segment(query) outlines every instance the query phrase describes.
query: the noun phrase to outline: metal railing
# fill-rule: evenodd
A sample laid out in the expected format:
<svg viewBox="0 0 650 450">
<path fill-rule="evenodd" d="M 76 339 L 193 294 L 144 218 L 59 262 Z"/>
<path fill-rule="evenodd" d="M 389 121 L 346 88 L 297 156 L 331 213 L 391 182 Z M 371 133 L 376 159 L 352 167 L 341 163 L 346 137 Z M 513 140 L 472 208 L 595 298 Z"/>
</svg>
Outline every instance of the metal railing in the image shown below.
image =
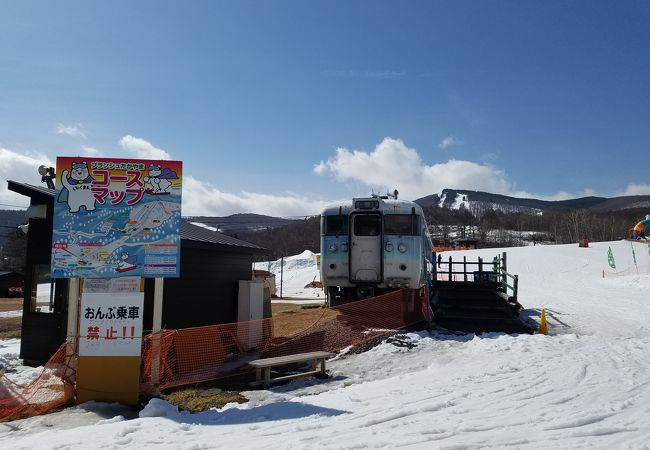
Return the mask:
<svg viewBox="0 0 650 450">
<path fill-rule="evenodd" d="M 467 282 L 469 281 L 486 283 L 491 282 L 500 284 L 501 289 L 507 296 L 509 289 L 512 294 L 511 296 L 516 302 L 518 295 L 518 275 L 507 273 L 507 257 L 505 252 L 498 256 L 494 257 L 491 262 L 485 262 L 480 256 L 477 261 L 468 261 L 464 255 L 462 261 L 454 261 L 451 255 L 447 260 L 443 260 L 442 255 L 435 256 L 435 251 L 433 259 L 435 262 L 433 268 L 432 275 L 433 281 L 460 281 Z"/>
</svg>

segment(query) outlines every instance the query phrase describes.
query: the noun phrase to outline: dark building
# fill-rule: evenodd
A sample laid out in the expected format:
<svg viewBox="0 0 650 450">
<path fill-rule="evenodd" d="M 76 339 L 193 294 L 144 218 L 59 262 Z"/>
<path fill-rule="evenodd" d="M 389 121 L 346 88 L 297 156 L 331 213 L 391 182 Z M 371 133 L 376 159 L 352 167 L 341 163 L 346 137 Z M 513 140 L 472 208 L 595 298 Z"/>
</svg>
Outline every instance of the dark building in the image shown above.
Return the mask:
<svg viewBox="0 0 650 450">
<path fill-rule="evenodd" d="M 0 272 L 0 297 L 14 297 L 19 290 L 22 289 L 24 282 L 24 278 L 22 274 L 15 272 L 6 272 Z"/>
<path fill-rule="evenodd" d="M 181 257 L 180 278 L 168 278 L 164 280 L 162 326 L 168 329 L 237 322 L 239 280 L 252 280 L 252 264 L 254 256 L 267 253 L 264 248 L 182 220 L 181 229 Z M 27 243 L 21 348 L 20 357 L 30 363 L 41 363 L 47 360 L 67 338 L 68 279 L 50 279 L 54 196 L 55 190 L 8 180 L 8 190 L 30 197 L 29 220 Z M 145 333 L 152 328 L 154 279 L 146 279 L 145 284 L 145 306 L 144 325 Z"/>
</svg>

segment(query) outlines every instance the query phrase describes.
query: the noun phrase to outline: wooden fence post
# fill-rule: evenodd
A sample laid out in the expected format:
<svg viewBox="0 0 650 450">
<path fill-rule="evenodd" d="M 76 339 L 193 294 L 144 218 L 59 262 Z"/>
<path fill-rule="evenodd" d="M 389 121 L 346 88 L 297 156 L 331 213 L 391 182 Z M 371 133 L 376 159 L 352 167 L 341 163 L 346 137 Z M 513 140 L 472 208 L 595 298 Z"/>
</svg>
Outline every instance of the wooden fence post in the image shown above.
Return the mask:
<svg viewBox="0 0 650 450">
<path fill-rule="evenodd" d="M 467 265 L 466 256 L 463 256 L 463 267 L 464 277 L 464 281 L 467 282 Z"/>
</svg>

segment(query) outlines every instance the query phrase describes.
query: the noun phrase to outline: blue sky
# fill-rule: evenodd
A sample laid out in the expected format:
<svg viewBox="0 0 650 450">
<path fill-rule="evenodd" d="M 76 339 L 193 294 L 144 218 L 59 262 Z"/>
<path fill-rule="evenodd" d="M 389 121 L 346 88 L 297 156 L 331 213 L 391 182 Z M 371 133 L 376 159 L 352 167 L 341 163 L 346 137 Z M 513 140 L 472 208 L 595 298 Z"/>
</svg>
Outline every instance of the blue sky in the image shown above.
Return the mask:
<svg viewBox="0 0 650 450">
<path fill-rule="evenodd" d="M 23 204 L 25 200 L 7 193 L 5 179 L 40 183 L 33 164 L 54 161 L 56 156 L 167 157 L 184 161 L 184 214 L 254 212 L 281 215 L 314 214 L 329 201 L 396 188 L 411 200 L 447 188 L 477 189 L 513 195 L 555 199 L 594 195 L 650 194 L 648 159 L 650 132 L 650 4 L 646 1 L 191 1 L 64 1 L 58 2 L 0 1 L 0 204 Z"/>
</svg>

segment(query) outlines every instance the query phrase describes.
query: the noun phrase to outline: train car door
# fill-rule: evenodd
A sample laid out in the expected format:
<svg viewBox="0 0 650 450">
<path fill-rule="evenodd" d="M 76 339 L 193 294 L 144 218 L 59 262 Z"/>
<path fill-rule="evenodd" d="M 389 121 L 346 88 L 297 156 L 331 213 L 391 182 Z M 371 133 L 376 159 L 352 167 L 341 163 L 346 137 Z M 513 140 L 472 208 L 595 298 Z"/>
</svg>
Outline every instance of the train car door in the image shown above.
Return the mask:
<svg viewBox="0 0 650 450">
<path fill-rule="evenodd" d="M 382 222 L 380 213 L 355 213 L 351 215 L 350 252 L 350 281 L 355 282 L 359 282 L 378 283 L 382 281 L 383 274 L 382 265 Z"/>
</svg>

